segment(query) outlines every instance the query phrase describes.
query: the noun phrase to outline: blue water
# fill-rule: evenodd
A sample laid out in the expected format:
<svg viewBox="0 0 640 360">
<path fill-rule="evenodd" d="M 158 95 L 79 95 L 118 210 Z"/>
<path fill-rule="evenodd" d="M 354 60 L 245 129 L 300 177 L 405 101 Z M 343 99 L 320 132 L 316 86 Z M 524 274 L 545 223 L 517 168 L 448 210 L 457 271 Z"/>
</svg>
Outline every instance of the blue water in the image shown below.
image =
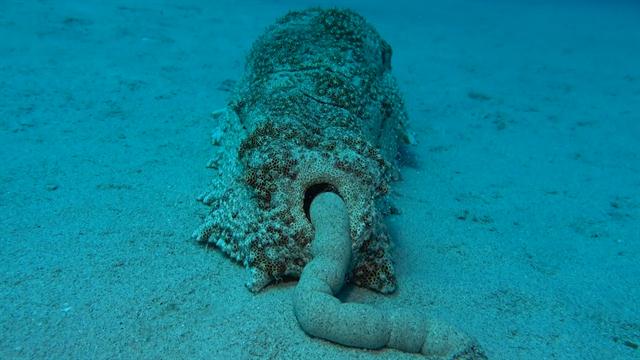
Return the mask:
<svg viewBox="0 0 640 360">
<path fill-rule="evenodd" d="M 263 29 L 288 11 L 331 2 L 222 0 L 213 2 L 0 1 L 0 240 L 0 359 L 172 358 L 237 359 L 358 358 L 411 359 L 416 357 L 391 350 L 372 352 L 342 347 L 307 337 L 298 327 L 290 307 L 294 281 L 280 284 L 255 295 L 244 289 L 245 270 L 218 252 L 195 245 L 189 237 L 207 211 L 193 199 L 213 180 L 205 165 L 211 155 L 210 134 L 215 125 L 209 114 L 225 105 L 231 83 L 241 76 L 248 48 Z M 398 278 L 398 291 L 389 297 L 359 289 L 348 289 L 342 300 L 370 303 L 387 309 L 401 305 L 431 312 L 475 336 L 492 359 L 640 359 L 640 111 L 640 3 L 629 1 L 465 1 L 347 1 L 333 4 L 352 8 L 368 19 L 393 48 L 392 69 L 403 92 L 417 144 L 409 149 L 402 170 L 403 180 L 393 185 L 393 197 L 402 213 L 389 218 Z"/>
</svg>

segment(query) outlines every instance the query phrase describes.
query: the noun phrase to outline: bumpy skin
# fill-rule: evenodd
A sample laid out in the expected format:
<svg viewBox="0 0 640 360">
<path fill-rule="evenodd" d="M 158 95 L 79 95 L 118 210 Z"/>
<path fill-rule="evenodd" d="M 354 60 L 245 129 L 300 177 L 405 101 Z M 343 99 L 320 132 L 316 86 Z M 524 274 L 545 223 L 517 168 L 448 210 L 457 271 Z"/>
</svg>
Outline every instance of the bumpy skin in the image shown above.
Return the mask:
<svg viewBox="0 0 640 360">
<path fill-rule="evenodd" d="M 390 254 L 389 239 L 382 220 L 390 180 L 397 174 L 394 164 L 399 142 L 408 142 L 409 138 L 405 130 L 406 116 L 403 103 L 390 70 L 391 48 L 362 17 L 350 11 L 333 9 L 311 9 L 300 12 L 291 12 L 280 19 L 256 41 L 248 57 L 245 73 L 226 109 L 214 114 L 220 124 L 212 136 L 216 151 L 209 166 L 217 171 L 212 188 L 198 199 L 211 207 L 211 212 L 194 235 L 197 240 L 214 244 L 250 269 L 249 289 L 258 291 L 271 282 L 287 276 L 298 277 L 311 258 L 310 243 L 313 237 L 313 229 L 305 212 L 305 196 L 320 189 L 336 191 L 345 200 L 349 215 L 353 255 L 349 278 L 355 284 L 385 293 L 394 291 L 396 284 Z"/>
</svg>

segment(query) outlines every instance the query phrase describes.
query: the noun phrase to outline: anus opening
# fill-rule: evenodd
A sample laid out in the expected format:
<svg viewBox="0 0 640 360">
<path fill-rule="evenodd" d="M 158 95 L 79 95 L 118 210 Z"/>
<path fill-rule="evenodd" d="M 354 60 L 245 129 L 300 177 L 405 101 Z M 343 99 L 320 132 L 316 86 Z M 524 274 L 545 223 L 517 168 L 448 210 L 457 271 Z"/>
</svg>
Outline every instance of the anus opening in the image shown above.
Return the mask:
<svg viewBox="0 0 640 360">
<path fill-rule="evenodd" d="M 332 192 L 340 196 L 341 196 L 336 187 L 329 183 L 320 183 L 309 186 L 305 191 L 304 196 L 304 204 L 303 204 L 305 215 L 310 222 L 310 206 L 314 198 L 321 193 L 326 192 Z"/>
</svg>

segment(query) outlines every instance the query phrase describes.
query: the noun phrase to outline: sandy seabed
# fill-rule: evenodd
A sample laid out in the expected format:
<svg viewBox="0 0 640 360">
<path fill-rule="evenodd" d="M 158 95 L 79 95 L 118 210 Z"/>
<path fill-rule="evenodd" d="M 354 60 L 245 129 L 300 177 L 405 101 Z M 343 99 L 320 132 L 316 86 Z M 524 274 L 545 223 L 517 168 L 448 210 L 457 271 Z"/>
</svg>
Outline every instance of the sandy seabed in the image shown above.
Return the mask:
<svg viewBox="0 0 640 360">
<path fill-rule="evenodd" d="M 418 359 L 392 350 L 368 351 L 346 348 L 308 337 L 297 326 L 290 299 L 295 282 L 280 283 L 255 296 L 244 288 L 245 270 L 218 252 L 195 244 L 189 237 L 208 210 L 194 199 L 212 179 L 205 166 L 212 150 L 208 138 L 215 124 L 208 114 L 224 106 L 232 83 L 242 74 L 244 58 L 253 40 L 280 14 L 320 2 L 298 1 L 224 1 L 205 2 L 83 1 L 3 1 L 0 16 L 0 282 L 0 359 L 104 359 L 159 358 L 246 359 Z M 344 300 L 370 303 L 385 308 L 402 306 L 425 309 L 478 337 L 492 359 L 632 359 L 640 357 L 640 284 L 640 6 L 630 2 L 480 1 L 362 1 L 340 2 L 365 16 L 394 48 L 393 69 L 403 91 L 418 144 L 403 155 L 403 181 L 394 184 L 393 197 L 403 213 L 387 218 L 394 240 L 399 290 L 390 297 L 351 287 L 341 295 Z"/>
</svg>

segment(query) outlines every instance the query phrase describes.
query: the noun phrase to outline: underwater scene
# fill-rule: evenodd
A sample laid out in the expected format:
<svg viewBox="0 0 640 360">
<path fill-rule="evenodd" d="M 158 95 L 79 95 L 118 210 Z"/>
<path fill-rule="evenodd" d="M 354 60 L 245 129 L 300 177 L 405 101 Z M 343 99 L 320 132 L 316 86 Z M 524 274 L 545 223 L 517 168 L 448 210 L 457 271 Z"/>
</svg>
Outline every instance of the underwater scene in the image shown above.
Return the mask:
<svg viewBox="0 0 640 360">
<path fill-rule="evenodd" d="M 0 359 L 640 359 L 640 2 L 575 0 L 329 1 L 173 1 L 3 1 L 0 6 Z"/>
</svg>

